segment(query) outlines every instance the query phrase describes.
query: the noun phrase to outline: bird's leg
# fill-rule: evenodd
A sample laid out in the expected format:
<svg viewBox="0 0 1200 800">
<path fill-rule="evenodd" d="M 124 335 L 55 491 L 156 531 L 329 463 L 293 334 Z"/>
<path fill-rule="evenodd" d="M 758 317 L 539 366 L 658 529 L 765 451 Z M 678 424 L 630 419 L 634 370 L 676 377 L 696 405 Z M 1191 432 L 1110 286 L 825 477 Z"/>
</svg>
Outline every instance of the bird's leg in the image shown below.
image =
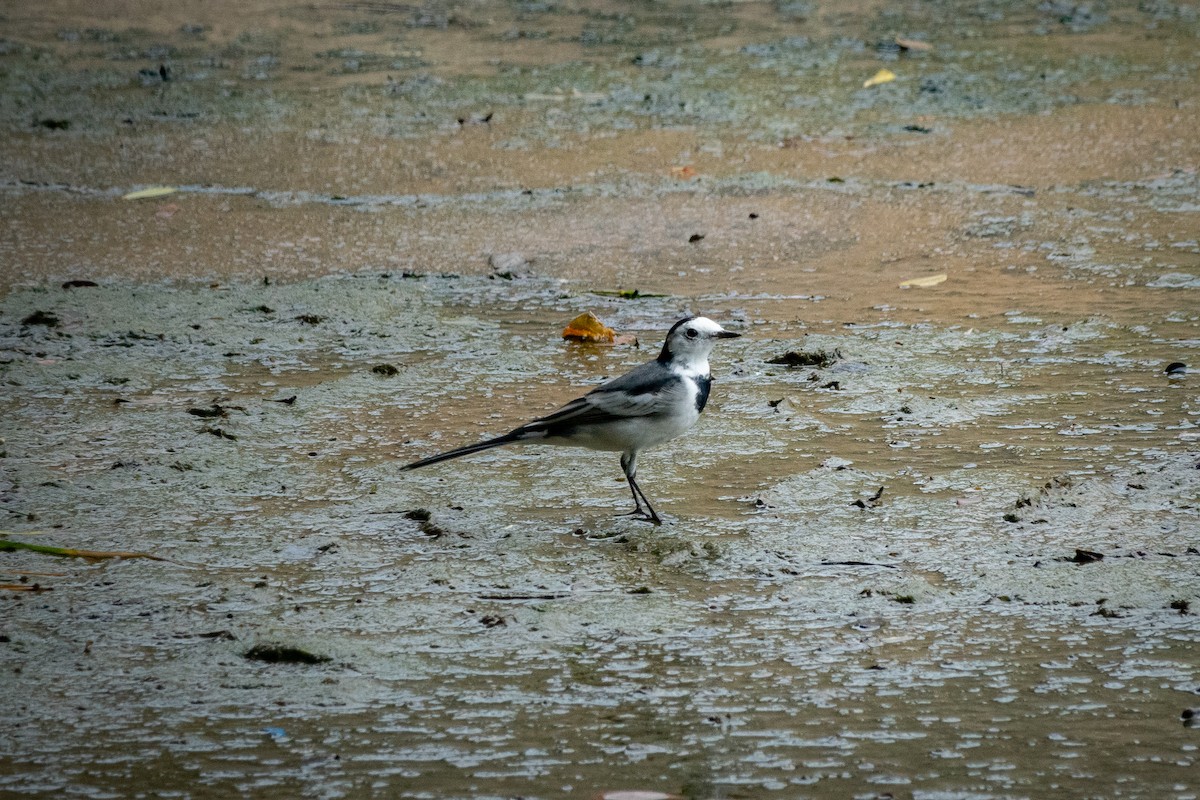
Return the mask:
<svg viewBox="0 0 1200 800">
<path fill-rule="evenodd" d="M 639 494 L 645 505 L 645 510 L 644 515 L 646 519 L 656 525 L 661 525 L 662 522 L 645 495 L 631 475 L 628 478 L 631 488 L 635 496 L 635 501 Z M 639 512 L 641 510 L 639 505 Z"/>
<path fill-rule="evenodd" d="M 656 525 L 662 525 L 661 521 L 648 499 L 635 480 L 636 468 L 636 453 L 630 454 L 622 454 L 621 463 L 635 503 L 635 510 L 618 516 L 639 516 Z M 643 510 L 643 501 L 646 506 Z"/>
</svg>

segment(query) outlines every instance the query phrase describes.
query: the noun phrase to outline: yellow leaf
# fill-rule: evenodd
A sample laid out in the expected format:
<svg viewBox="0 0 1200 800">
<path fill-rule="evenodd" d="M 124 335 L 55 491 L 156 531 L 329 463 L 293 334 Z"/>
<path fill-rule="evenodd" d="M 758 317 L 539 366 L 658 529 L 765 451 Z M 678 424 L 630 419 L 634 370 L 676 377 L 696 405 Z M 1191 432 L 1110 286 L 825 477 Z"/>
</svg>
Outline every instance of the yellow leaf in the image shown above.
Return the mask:
<svg viewBox="0 0 1200 800">
<path fill-rule="evenodd" d="M 863 88 L 868 88 L 896 80 L 896 74 L 885 68 L 879 70 L 876 74 L 863 83 Z"/>
<path fill-rule="evenodd" d="M 934 286 L 946 281 L 948 276 L 944 273 L 941 273 L 933 275 L 911 279 L 904 281 L 899 284 L 899 288 L 926 288 Z"/>
<path fill-rule="evenodd" d="M 135 200 L 155 198 L 177 193 L 178 189 L 174 187 L 158 186 L 135 191 L 123 195 L 122 199 L 127 200 Z"/>
<path fill-rule="evenodd" d="M 610 344 L 614 342 L 616 337 L 614 331 L 602 323 L 599 318 L 591 312 L 585 312 L 572 320 L 563 331 L 562 338 L 588 342 L 601 342 Z"/>
</svg>

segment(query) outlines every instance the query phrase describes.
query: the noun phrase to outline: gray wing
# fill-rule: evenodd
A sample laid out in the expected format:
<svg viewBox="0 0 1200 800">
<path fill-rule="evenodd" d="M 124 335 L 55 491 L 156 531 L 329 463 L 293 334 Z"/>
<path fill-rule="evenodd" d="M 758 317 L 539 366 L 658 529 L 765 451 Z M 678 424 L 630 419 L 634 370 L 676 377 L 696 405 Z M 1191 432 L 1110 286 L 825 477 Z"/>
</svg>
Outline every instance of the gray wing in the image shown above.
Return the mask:
<svg viewBox="0 0 1200 800">
<path fill-rule="evenodd" d="M 580 426 L 599 424 L 625 418 L 653 416 L 673 407 L 680 393 L 686 390 L 682 379 L 657 361 L 649 362 L 605 383 L 547 416 L 533 421 L 518 430 L 531 433 L 544 431 L 552 436 Z"/>
</svg>

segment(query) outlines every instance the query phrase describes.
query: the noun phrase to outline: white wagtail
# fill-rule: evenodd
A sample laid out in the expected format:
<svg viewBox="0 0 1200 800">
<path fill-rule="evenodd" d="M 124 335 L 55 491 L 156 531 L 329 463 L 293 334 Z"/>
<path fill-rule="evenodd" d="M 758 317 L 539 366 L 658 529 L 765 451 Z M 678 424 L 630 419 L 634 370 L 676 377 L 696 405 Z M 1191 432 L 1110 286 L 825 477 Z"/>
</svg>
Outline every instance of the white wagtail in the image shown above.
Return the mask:
<svg viewBox="0 0 1200 800">
<path fill-rule="evenodd" d="M 708 400 L 712 380 L 708 359 L 717 339 L 741 336 L 704 317 L 695 315 L 678 321 L 669 331 L 659 357 L 601 385 L 549 415 L 527 423 L 501 436 L 436 455 L 405 465 L 402 470 L 410 470 L 507 444 L 537 443 L 621 452 L 621 463 L 636 506 L 629 515 L 644 517 L 658 526 L 661 521 L 635 479 L 639 452 L 674 438 L 688 431 L 697 421 Z"/>
</svg>

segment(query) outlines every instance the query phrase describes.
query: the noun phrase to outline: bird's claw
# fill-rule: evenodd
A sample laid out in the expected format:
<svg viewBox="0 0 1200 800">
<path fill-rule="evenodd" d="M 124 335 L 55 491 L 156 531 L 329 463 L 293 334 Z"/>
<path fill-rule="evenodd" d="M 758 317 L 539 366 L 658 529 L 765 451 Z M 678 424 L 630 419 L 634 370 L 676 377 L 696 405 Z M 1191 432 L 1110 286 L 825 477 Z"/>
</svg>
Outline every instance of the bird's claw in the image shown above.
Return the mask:
<svg viewBox="0 0 1200 800">
<path fill-rule="evenodd" d="M 647 511 L 639 506 L 631 511 L 617 514 L 618 517 L 635 517 L 644 521 L 649 522 L 655 525 L 662 525 L 662 521 L 653 510 Z"/>
</svg>

